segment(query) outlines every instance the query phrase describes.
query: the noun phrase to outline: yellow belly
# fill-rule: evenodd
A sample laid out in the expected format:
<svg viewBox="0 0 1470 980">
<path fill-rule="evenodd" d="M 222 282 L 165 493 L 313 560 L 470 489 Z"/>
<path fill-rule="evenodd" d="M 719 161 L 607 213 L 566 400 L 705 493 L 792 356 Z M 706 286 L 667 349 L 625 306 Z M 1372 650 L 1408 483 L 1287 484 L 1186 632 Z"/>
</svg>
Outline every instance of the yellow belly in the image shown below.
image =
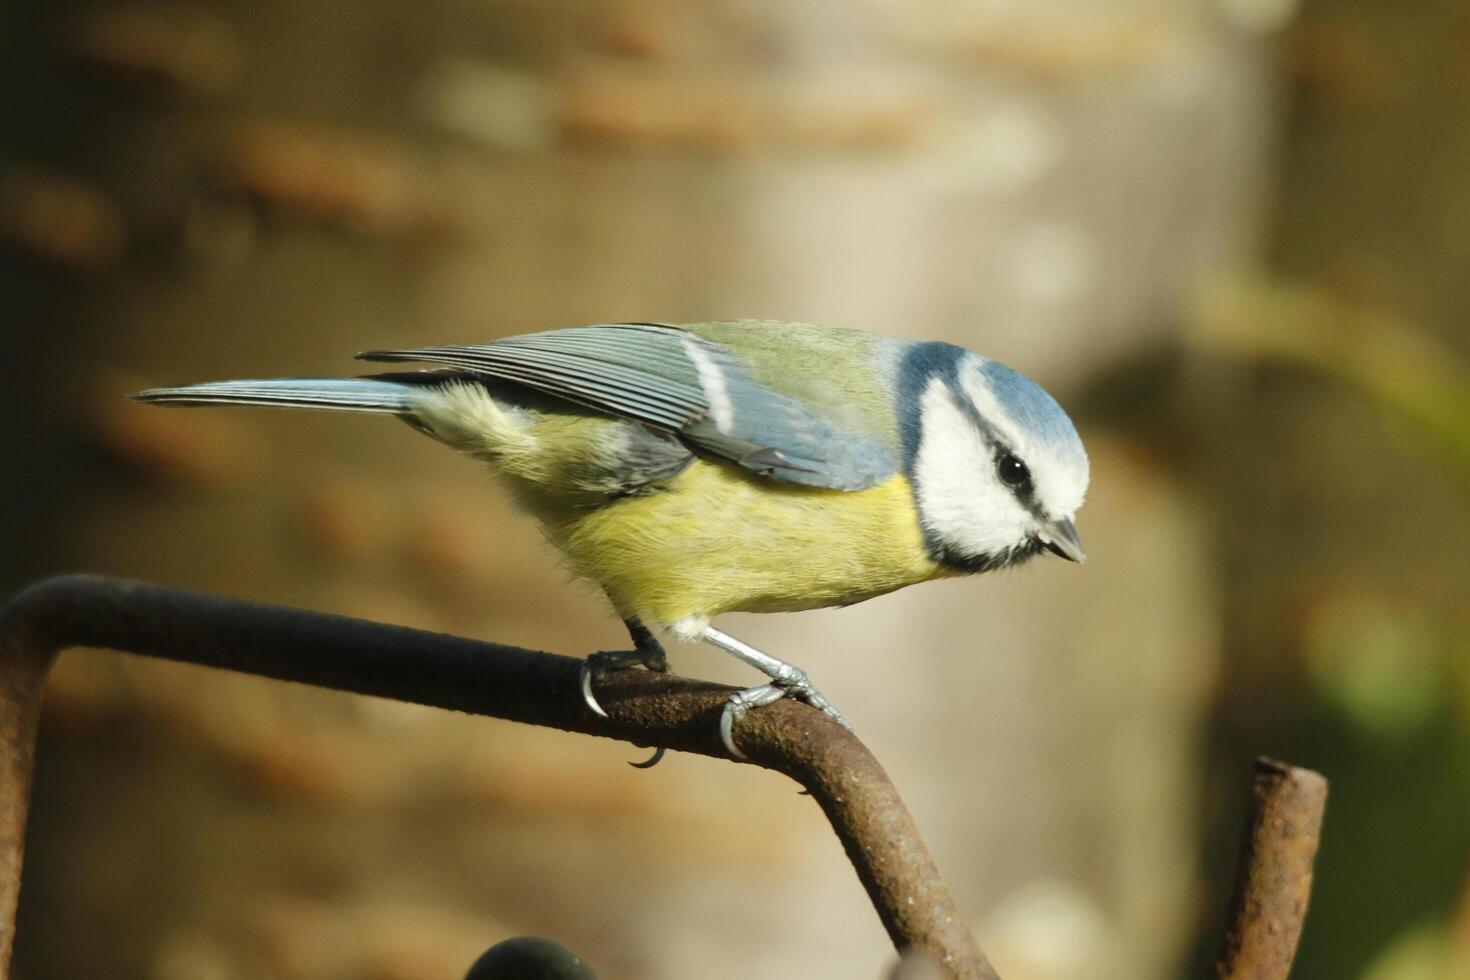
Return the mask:
<svg viewBox="0 0 1470 980">
<path fill-rule="evenodd" d="M 789 611 L 853 603 L 946 573 L 927 556 L 908 481 L 901 475 L 870 489 L 853 493 L 780 484 L 744 473 L 732 465 L 698 460 L 661 490 L 548 522 L 550 537 L 569 557 L 578 573 L 602 585 L 621 614 L 661 625 L 706 618 L 726 611 Z"/>
</svg>

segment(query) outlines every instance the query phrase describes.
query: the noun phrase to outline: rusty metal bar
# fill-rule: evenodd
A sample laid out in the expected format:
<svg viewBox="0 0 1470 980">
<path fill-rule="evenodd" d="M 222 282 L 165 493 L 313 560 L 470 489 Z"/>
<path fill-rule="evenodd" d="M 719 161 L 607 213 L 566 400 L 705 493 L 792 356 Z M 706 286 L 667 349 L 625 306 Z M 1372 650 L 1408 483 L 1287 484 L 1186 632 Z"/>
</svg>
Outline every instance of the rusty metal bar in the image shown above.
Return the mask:
<svg viewBox="0 0 1470 980">
<path fill-rule="evenodd" d="M 65 576 L 33 584 L 0 611 L 0 926 L 0 979 L 9 975 L 37 726 L 45 677 L 57 653 L 74 646 L 99 647 L 355 692 L 729 759 L 717 735 L 717 718 L 730 687 L 644 671 L 619 671 L 599 685 L 598 696 L 611 718 L 603 721 L 587 709 L 577 691 L 581 660 L 348 618 L 229 599 L 126 580 L 91 576 Z M 739 743 L 751 762 L 788 775 L 808 790 L 827 815 L 896 948 L 925 950 L 963 980 L 999 980 L 968 930 L 892 782 L 857 737 L 806 707 L 784 699 L 748 716 L 739 729 Z"/>
<path fill-rule="evenodd" d="M 1327 781 L 1319 773 L 1261 757 L 1255 764 L 1246 836 L 1242 846 L 1224 944 L 1217 962 L 1217 975 L 1223 980 L 1287 980 L 1306 916 L 1327 796 Z"/>
</svg>

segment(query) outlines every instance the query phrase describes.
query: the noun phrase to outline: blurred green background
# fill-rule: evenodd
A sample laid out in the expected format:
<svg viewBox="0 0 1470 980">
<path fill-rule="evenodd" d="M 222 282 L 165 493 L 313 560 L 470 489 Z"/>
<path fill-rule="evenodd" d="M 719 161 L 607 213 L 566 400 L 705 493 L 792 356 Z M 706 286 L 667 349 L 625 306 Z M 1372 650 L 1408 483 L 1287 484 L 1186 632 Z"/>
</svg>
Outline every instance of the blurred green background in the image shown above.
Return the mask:
<svg viewBox="0 0 1470 980">
<path fill-rule="evenodd" d="M 1463 3 L 1350 0 L 917 0 L 913 2 L 570 0 L 16 2 L 0 7 L 1 404 L 9 437 L 0 497 L 0 588 L 70 569 L 107 572 L 568 652 L 622 644 L 621 627 L 474 466 L 383 420 L 254 412 L 161 413 L 122 398 L 146 385 L 230 377 L 350 373 L 355 350 L 491 337 L 589 322 L 774 317 L 952 340 L 1009 363 L 1047 385 L 1073 413 L 1093 458 L 1093 491 L 1078 520 L 1090 561 L 924 586 L 847 610 L 728 620 L 732 632 L 804 665 L 884 760 L 1006 980 L 1130 980 L 1205 975 L 1219 935 L 1252 757 L 1261 752 L 1322 770 L 1333 784 L 1313 906 L 1295 976 L 1305 980 L 1470 978 L 1470 45 L 1470 11 Z M 634 773 L 626 746 L 174 666 L 81 652 L 64 658 L 50 682 L 14 970 L 17 978 L 458 978 L 492 942 L 528 932 L 567 942 L 609 978 L 880 976 L 892 953 L 816 806 L 773 775 L 681 756 Z M 675 650 L 678 671 L 732 682 L 744 677 L 712 653 Z"/>
</svg>

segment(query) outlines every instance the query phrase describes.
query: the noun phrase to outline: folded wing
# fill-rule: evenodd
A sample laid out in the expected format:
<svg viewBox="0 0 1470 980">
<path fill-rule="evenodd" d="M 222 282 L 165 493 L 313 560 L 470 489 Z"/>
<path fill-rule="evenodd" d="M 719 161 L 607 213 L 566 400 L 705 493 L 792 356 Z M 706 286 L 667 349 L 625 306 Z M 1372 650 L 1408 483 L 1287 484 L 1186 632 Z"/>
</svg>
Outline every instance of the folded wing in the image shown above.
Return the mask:
<svg viewBox="0 0 1470 980">
<path fill-rule="evenodd" d="M 675 434 L 690 445 L 772 479 L 814 487 L 855 490 L 881 483 L 898 470 L 893 452 L 875 441 L 834 427 L 801 402 L 755 382 L 729 349 L 673 325 L 646 323 L 596 325 L 507 338 L 482 345 L 448 346 L 369 352 L 358 356 L 371 361 L 434 363 L 476 375 L 516 383 L 538 391 Z"/>
</svg>

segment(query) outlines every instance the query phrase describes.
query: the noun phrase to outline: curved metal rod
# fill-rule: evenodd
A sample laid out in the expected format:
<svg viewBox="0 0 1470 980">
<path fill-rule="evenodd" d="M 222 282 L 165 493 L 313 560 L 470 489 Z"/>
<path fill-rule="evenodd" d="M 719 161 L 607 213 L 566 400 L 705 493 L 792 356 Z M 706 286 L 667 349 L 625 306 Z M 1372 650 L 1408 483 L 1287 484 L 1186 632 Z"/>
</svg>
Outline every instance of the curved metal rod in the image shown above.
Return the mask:
<svg viewBox="0 0 1470 980">
<path fill-rule="evenodd" d="M 1255 761 L 1250 804 L 1224 943 L 1216 965 L 1218 980 L 1286 980 L 1290 972 L 1307 912 L 1327 795 L 1327 780 L 1317 772 L 1262 757 Z"/>
<path fill-rule="evenodd" d="M 732 688 L 659 673 L 620 670 L 599 685 L 598 697 L 610 716 L 603 720 L 587 709 L 577 687 L 582 660 L 326 614 L 230 599 L 121 579 L 79 575 L 48 579 L 26 589 L 0 611 L 0 978 L 9 974 L 40 703 L 46 674 L 59 651 L 76 646 L 99 647 L 344 690 L 728 759 L 718 736 L 718 719 Z M 809 791 L 829 818 L 895 947 L 927 951 L 952 975 L 967 980 L 1000 980 L 974 941 L 897 791 L 877 761 L 852 733 L 803 705 L 782 700 L 747 716 L 738 737 L 749 762 L 787 774 Z"/>
</svg>

